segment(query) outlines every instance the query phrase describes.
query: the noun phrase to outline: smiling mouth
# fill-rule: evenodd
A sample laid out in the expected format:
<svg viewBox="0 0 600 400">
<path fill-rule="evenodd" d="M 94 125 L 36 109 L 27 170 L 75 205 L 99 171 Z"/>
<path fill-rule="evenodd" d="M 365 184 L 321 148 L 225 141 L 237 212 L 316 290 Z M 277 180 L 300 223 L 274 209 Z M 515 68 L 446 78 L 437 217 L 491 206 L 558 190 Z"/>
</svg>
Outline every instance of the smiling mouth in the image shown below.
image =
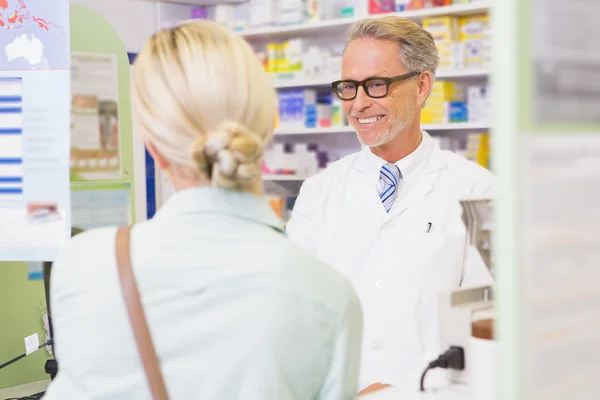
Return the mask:
<svg viewBox="0 0 600 400">
<path fill-rule="evenodd" d="M 383 118 L 386 115 L 378 115 L 380 116 L 376 116 L 368 118 L 356 118 L 359 123 L 362 124 L 371 124 L 376 122 Z"/>
</svg>

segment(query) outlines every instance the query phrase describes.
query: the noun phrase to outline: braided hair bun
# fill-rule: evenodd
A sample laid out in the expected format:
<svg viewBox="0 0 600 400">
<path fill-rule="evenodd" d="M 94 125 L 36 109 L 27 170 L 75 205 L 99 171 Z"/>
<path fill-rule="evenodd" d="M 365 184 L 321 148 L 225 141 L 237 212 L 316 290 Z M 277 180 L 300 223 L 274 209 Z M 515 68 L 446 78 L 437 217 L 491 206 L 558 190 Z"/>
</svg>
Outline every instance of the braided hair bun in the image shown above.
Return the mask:
<svg viewBox="0 0 600 400">
<path fill-rule="evenodd" d="M 231 189 L 240 189 L 254 183 L 260 178 L 261 170 L 260 162 L 264 150 L 262 142 L 258 136 L 239 123 L 227 121 L 220 124 L 213 130 L 195 142 L 192 148 L 192 157 L 197 166 L 204 175 L 210 178 L 213 186 Z"/>
</svg>

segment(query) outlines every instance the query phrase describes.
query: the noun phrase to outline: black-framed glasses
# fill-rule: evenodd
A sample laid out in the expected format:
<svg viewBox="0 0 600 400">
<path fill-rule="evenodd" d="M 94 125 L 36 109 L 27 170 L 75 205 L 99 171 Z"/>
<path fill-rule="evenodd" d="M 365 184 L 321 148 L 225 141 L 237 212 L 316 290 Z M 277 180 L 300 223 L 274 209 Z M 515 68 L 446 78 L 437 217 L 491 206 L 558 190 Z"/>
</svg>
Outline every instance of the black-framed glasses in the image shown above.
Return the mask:
<svg viewBox="0 0 600 400">
<path fill-rule="evenodd" d="M 400 82 L 420 74 L 419 72 L 411 72 L 409 73 L 392 77 L 374 77 L 366 79 L 362 81 L 350 80 L 339 80 L 332 83 L 332 87 L 335 94 L 342 100 L 354 100 L 361 85 L 367 95 L 372 98 L 382 98 L 388 95 L 390 85 L 396 82 Z"/>
</svg>

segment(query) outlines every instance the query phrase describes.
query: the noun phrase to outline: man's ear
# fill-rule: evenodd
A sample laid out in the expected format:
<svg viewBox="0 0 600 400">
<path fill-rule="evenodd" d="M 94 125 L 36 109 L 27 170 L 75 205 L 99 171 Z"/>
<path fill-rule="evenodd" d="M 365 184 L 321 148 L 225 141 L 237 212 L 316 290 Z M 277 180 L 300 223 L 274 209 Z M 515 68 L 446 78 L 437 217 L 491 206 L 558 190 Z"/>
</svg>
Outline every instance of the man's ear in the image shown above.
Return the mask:
<svg viewBox="0 0 600 400">
<path fill-rule="evenodd" d="M 433 77 L 430 71 L 426 71 L 419 75 L 417 83 L 418 90 L 417 95 L 417 101 L 419 106 L 423 106 L 429 95 L 432 89 L 433 83 Z"/>
<path fill-rule="evenodd" d="M 159 153 L 154 145 L 150 142 L 144 139 L 144 143 L 146 148 L 155 162 L 158 166 L 160 170 L 166 170 L 170 167 L 170 163 Z"/>
</svg>

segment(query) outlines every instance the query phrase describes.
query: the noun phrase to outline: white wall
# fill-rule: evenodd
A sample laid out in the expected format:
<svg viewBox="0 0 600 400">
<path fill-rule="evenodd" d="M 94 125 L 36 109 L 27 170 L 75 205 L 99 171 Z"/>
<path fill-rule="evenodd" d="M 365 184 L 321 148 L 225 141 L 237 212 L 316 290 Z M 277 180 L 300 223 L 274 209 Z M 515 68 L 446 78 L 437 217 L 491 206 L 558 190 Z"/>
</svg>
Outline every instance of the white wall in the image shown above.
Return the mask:
<svg viewBox="0 0 600 400">
<path fill-rule="evenodd" d="M 86 6 L 102 15 L 114 26 L 124 43 L 128 52 L 139 52 L 145 42 L 157 29 L 157 4 L 149 1 L 139 0 L 70 0 L 71 4 Z"/>
</svg>

